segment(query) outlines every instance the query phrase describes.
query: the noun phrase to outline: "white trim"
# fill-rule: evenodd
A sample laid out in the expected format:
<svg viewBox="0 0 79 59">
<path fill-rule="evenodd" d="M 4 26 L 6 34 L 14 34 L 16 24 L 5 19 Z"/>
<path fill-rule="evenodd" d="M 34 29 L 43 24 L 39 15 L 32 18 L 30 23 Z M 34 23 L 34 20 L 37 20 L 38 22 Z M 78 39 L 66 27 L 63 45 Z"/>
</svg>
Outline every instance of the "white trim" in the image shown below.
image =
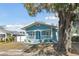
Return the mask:
<svg viewBox="0 0 79 59">
<path fill-rule="evenodd" d="M 34 31 L 41 31 L 50 30 L 52 29 L 44 29 L 42 30 L 39 29 L 35 30 L 29 30 L 25 32 Z"/>
<path fill-rule="evenodd" d="M 51 40 L 53 37 L 52 32 L 53 34 L 52 28 L 51 26 Z"/>
<path fill-rule="evenodd" d="M 36 39 L 36 31 L 34 31 L 34 39 Z"/>
</svg>

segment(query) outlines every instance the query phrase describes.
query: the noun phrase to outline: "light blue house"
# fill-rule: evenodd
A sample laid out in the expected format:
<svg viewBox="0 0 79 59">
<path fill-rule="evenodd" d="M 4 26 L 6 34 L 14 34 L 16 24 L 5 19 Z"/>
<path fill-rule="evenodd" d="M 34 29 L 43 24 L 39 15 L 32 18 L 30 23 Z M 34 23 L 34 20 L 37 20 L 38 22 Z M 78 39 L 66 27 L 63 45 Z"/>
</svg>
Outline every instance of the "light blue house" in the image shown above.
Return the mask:
<svg viewBox="0 0 79 59">
<path fill-rule="evenodd" d="M 43 42 L 46 43 L 51 43 L 49 42 L 54 43 L 58 42 L 57 41 L 57 31 L 56 26 L 51 25 L 41 22 L 35 22 L 31 24 L 27 26 L 26 26 L 23 28 L 22 29 L 26 31 L 26 40 L 24 40 L 28 43 L 35 44 Z"/>
</svg>

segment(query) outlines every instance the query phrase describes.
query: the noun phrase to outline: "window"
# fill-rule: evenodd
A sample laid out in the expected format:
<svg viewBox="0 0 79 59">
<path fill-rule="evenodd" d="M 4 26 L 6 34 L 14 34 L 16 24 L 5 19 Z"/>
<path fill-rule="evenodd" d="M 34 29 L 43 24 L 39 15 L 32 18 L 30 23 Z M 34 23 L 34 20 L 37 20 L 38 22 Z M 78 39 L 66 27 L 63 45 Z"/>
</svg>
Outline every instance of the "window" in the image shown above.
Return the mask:
<svg viewBox="0 0 79 59">
<path fill-rule="evenodd" d="M 25 34 L 25 32 L 22 33 Z"/>
<path fill-rule="evenodd" d="M 33 39 L 34 37 L 34 32 L 32 31 L 28 32 L 27 32 L 30 39 Z"/>
<path fill-rule="evenodd" d="M 43 35 L 50 35 L 50 33 L 51 35 L 50 30 L 45 30 L 47 31 L 43 31 L 42 34 Z"/>
<path fill-rule="evenodd" d="M 51 31 L 50 30 L 46 30 L 42 32 L 42 38 L 50 38 L 51 36 Z"/>
<path fill-rule="evenodd" d="M 25 34 L 25 32 L 20 32 L 21 34 Z"/>
</svg>

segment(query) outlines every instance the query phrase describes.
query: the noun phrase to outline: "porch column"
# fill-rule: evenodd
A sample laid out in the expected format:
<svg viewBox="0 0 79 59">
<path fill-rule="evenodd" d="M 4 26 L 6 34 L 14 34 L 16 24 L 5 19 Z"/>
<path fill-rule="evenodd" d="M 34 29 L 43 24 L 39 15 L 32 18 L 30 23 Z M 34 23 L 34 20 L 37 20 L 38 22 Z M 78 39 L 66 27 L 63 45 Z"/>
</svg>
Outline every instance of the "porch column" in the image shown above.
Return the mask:
<svg viewBox="0 0 79 59">
<path fill-rule="evenodd" d="M 20 37 L 20 43 L 21 41 L 21 35 Z"/>
<path fill-rule="evenodd" d="M 43 42 L 42 35 L 42 31 L 40 29 L 40 41 Z"/>
<path fill-rule="evenodd" d="M 51 40 L 53 37 L 52 32 L 53 34 L 52 28 L 51 26 Z"/>
<path fill-rule="evenodd" d="M 34 39 L 36 39 L 36 31 L 34 31 Z"/>
</svg>

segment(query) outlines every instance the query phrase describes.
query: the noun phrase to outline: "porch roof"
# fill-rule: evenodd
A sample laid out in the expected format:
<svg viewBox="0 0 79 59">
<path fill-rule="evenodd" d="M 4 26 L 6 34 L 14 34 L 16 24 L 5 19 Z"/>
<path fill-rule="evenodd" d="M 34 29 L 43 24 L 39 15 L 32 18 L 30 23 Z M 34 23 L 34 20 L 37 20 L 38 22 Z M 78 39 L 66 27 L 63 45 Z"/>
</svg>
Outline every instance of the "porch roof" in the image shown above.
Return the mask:
<svg viewBox="0 0 79 59">
<path fill-rule="evenodd" d="M 22 28 L 23 29 L 25 30 L 26 29 L 32 26 L 37 25 L 43 25 L 51 27 L 56 29 L 58 27 L 53 25 L 52 25 L 42 22 L 33 22 L 33 23 Z"/>
</svg>

